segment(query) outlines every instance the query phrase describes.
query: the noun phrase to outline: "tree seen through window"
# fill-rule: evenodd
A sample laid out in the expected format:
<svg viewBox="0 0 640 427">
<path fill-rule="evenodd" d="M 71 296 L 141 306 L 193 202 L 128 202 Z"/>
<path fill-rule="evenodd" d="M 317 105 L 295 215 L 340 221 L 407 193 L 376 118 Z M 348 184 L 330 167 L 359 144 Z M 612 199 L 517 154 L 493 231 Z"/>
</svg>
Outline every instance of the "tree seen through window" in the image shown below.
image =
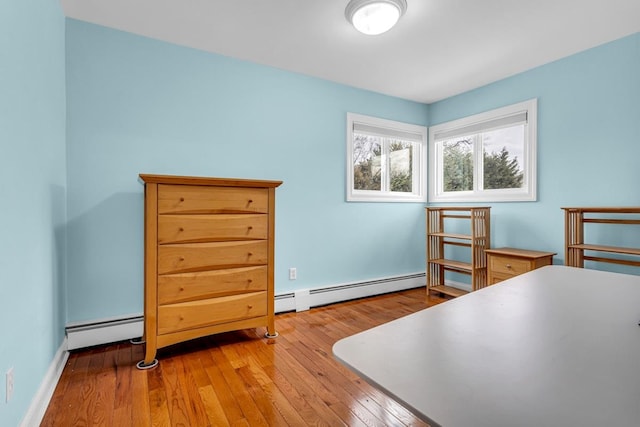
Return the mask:
<svg viewBox="0 0 640 427">
<path fill-rule="evenodd" d="M 354 190 L 381 190 L 383 176 L 389 174 L 389 189 L 393 192 L 412 192 L 412 174 L 413 152 L 411 148 L 411 142 L 363 134 L 354 134 L 353 168 L 354 180 Z M 383 151 L 387 151 L 388 161 L 382 162 Z"/>
<path fill-rule="evenodd" d="M 476 141 L 483 140 L 482 135 L 472 135 L 443 142 L 443 190 L 447 192 L 470 191 L 474 189 L 474 172 L 473 165 L 474 145 Z M 490 150 L 488 146 L 484 146 L 482 151 L 483 155 L 482 188 L 487 190 L 494 189 L 503 189 L 522 188 L 524 180 L 524 172 L 520 166 L 517 156 L 512 155 L 504 145 L 499 151 Z"/>
</svg>

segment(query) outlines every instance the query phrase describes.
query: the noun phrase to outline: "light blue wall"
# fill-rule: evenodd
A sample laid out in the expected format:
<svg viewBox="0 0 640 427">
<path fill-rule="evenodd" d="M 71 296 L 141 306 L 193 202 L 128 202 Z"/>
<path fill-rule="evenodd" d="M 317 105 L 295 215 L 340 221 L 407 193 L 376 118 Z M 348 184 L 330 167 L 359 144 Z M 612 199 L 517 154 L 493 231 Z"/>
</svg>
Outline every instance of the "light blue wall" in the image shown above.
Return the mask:
<svg viewBox="0 0 640 427">
<path fill-rule="evenodd" d="M 137 180 L 138 172 L 280 179 L 286 183 L 278 190 L 276 268 L 277 292 L 421 271 L 424 267 L 424 216 L 421 204 L 344 203 L 345 113 L 349 111 L 419 124 L 435 124 L 534 97 L 539 98 L 538 163 L 539 202 L 493 204 L 493 246 L 514 246 L 558 251 L 557 262 L 563 262 L 563 205 L 639 205 L 640 159 L 640 34 L 631 36 L 438 103 L 427 106 L 151 40 L 68 19 L 65 57 L 65 25 L 58 3 L 41 0 L 4 2 L 0 7 L 0 149 L 0 196 L 4 202 L 0 217 L 5 227 L 0 244 L 0 379 L 13 366 L 16 380 L 14 400 L 7 404 L 0 392 L 0 425 L 16 425 L 24 415 L 62 339 L 64 322 L 90 320 L 142 311 L 142 186 Z M 593 239 L 637 247 L 640 235 L 609 229 Z M 298 267 L 299 279 L 290 283 L 286 274 L 289 266 Z M 65 58 L 67 99 L 65 112 Z"/>
<path fill-rule="evenodd" d="M 285 181 L 277 191 L 276 238 L 276 294 L 299 289 L 418 272 L 424 269 L 423 204 L 345 203 L 345 162 L 346 112 L 353 112 L 424 125 L 427 119 L 427 106 L 296 74 L 165 43 L 73 20 L 67 20 L 68 142 L 68 321 L 82 321 L 141 312 L 143 287 L 143 187 L 137 179 L 138 173 L 152 173 L 269 179 Z M 298 268 L 298 280 L 288 281 L 288 267 Z"/>
<path fill-rule="evenodd" d="M 538 201 L 525 203 L 492 203 L 492 247 L 510 246 L 559 252 L 555 263 L 564 263 L 564 212 L 559 208 L 567 206 L 640 206 L 640 32 L 636 34 L 557 61 L 478 89 L 429 105 L 430 126 L 532 98 L 538 97 Z M 640 243 L 640 230 L 633 228 L 593 227 L 587 229 L 587 238 L 596 243 L 639 247 Z M 621 270 L 616 265 L 597 263 L 589 266 L 598 269 Z M 638 274 L 638 270 L 626 270 Z"/>
<path fill-rule="evenodd" d="M 2 229 L 0 240 L 0 412 L 0 426 L 17 426 L 26 412 L 63 338 L 65 318 L 64 275 L 65 233 L 65 86 L 64 63 L 64 20 L 59 3 L 47 0 L 16 0 L 0 2 L 0 201 L 0 222 Z M 15 388 L 12 400 L 5 404 L 5 372 L 14 367 Z"/>
</svg>

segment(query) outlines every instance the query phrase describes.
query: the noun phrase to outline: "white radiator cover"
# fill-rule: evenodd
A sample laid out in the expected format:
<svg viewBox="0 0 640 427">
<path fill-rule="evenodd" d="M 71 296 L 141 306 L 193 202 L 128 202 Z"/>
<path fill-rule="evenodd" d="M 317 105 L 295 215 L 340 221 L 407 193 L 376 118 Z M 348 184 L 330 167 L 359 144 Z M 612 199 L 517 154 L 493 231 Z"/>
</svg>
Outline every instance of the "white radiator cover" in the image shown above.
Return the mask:
<svg viewBox="0 0 640 427">
<path fill-rule="evenodd" d="M 275 313 L 291 311 L 303 311 L 311 308 L 354 299 L 377 295 L 425 286 L 425 273 L 416 273 L 409 275 L 377 279 L 366 281 L 334 285 L 310 289 L 298 290 L 292 293 L 283 294 L 275 296 Z"/>
<path fill-rule="evenodd" d="M 130 315 L 132 316 L 104 319 L 90 322 L 67 324 L 66 328 L 67 344 L 68 350 L 71 350 L 125 340 L 143 336 L 143 318 L 142 314 Z"/>
<path fill-rule="evenodd" d="M 275 296 L 275 312 L 279 313 L 291 311 L 303 311 L 311 308 L 339 302 L 425 286 L 425 272 L 406 275 L 377 279 L 366 281 L 340 284 L 308 289 L 304 289 Z M 71 350 L 141 337 L 143 333 L 143 317 L 141 313 L 128 316 L 98 320 L 90 322 L 80 322 L 66 325 L 67 349 Z M 454 286 L 463 287 L 464 285 L 454 284 Z"/>
</svg>

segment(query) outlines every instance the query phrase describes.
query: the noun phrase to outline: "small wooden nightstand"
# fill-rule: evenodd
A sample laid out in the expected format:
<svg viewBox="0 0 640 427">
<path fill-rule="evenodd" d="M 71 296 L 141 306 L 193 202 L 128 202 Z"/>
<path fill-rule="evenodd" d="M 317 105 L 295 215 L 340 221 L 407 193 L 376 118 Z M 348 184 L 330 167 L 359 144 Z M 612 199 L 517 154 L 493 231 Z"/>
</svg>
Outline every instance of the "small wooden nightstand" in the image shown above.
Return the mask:
<svg viewBox="0 0 640 427">
<path fill-rule="evenodd" d="M 541 267 L 552 264 L 553 257 L 557 253 L 511 248 L 497 248 L 484 250 L 487 256 L 488 273 L 488 284 L 491 285 Z"/>
</svg>

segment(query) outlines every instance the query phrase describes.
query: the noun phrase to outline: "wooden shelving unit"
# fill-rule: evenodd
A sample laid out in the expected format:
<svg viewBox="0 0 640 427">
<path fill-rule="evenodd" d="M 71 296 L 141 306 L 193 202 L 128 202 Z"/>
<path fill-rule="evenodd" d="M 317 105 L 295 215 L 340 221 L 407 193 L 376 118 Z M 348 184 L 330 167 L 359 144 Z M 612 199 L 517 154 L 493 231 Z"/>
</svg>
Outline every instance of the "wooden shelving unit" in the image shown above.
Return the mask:
<svg viewBox="0 0 640 427">
<path fill-rule="evenodd" d="M 624 247 L 585 243 L 584 225 L 588 223 L 603 224 L 640 225 L 640 207 L 564 207 L 565 215 L 565 265 L 583 268 L 585 260 L 635 266 L 640 267 L 640 259 L 627 259 L 604 256 L 585 255 L 585 251 L 599 253 L 606 253 L 628 255 L 635 257 L 640 257 L 640 248 L 632 247 Z"/>
<path fill-rule="evenodd" d="M 465 290 L 445 285 L 445 271 L 451 271 L 471 275 L 471 286 L 473 291 L 487 286 L 487 265 L 485 252 L 490 246 L 490 207 L 426 207 L 427 250 L 426 271 L 428 292 L 433 293 L 440 293 L 455 297 L 467 294 Z M 466 262 L 445 258 L 445 246 L 457 246 L 470 248 L 470 262 Z M 445 221 L 456 220 L 469 221 L 469 234 L 453 233 L 445 231 Z"/>
</svg>

